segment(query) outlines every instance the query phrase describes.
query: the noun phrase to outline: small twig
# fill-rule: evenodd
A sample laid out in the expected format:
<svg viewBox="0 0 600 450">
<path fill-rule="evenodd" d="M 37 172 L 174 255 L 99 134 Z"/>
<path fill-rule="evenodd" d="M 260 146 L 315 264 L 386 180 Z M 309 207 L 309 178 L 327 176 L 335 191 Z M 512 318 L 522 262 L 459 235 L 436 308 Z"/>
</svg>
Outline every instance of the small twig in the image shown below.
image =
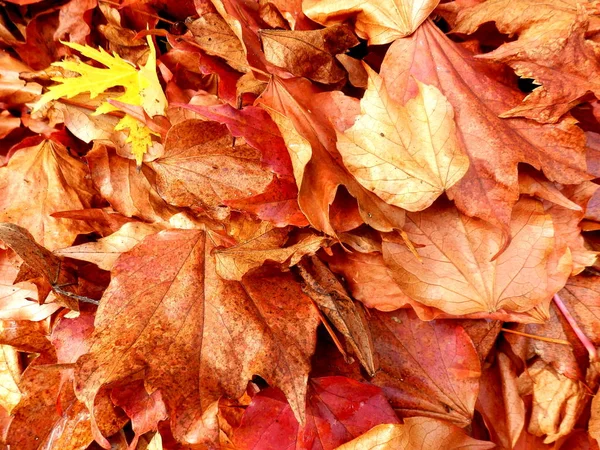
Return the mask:
<svg viewBox="0 0 600 450">
<path fill-rule="evenodd" d="M 531 334 L 505 328 L 501 328 L 502 331 L 513 334 L 534 339 L 563 345 L 567 345 L 571 346 L 571 343 L 565 340 L 545 337 Z"/>
<path fill-rule="evenodd" d="M 554 303 L 561 312 L 571 327 L 578 338 L 584 346 L 588 352 L 590 361 L 594 361 L 598 360 L 598 353 L 596 347 L 581 329 L 558 294 L 554 294 L 553 299 Z"/>
<path fill-rule="evenodd" d="M 94 304 L 95 305 L 99 305 L 99 301 L 88 297 L 78 295 L 71 292 L 67 291 L 56 285 L 52 285 L 52 289 L 57 293 L 61 295 L 69 297 L 80 301 L 86 303 Z"/>
</svg>

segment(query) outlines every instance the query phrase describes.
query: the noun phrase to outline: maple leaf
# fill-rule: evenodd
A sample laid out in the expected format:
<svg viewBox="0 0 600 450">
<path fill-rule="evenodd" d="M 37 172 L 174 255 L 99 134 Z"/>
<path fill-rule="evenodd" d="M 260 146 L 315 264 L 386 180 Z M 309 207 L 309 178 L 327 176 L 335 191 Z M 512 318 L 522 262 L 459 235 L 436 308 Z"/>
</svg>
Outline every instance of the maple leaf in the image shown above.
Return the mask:
<svg viewBox="0 0 600 450">
<path fill-rule="evenodd" d="M 204 207 L 216 208 L 225 201 L 247 198 L 261 193 L 272 180 L 272 174 L 260 164 L 261 153 L 248 145 L 241 144 L 231 147 L 232 139 L 225 126 L 217 123 L 190 119 L 170 128 L 165 141 L 165 155 L 149 164 L 156 171 L 157 188 L 162 197 L 173 205 L 200 208 Z"/>
<path fill-rule="evenodd" d="M 329 0 L 325 1 L 315 0 L 303 1 L 303 12 L 311 19 L 324 25 L 330 25 L 343 22 L 350 18 L 355 18 L 356 31 L 359 36 L 368 40 L 370 45 L 379 45 L 388 43 L 411 34 L 429 15 L 438 4 L 438 0 L 420 0 L 416 1 L 400 0 L 387 0 L 381 1 L 365 0 Z"/>
<path fill-rule="evenodd" d="M 359 42 L 347 25 L 335 25 L 324 29 L 312 31 L 262 30 L 260 34 L 266 59 L 270 63 L 287 70 L 294 75 L 308 78 L 317 82 L 332 84 L 345 80 L 346 74 L 334 57 L 337 53 L 343 53 L 350 48 L 356 46 Z"/>
<path fill-rule="evenodd" d="M 53 65 L 80 74 L 80 76 L 71 78 L 57 77 L 51 79 L 62 84 L 50 86 L 48 92 L 43 95 L 34 106 L 34 111 L 39 109 L 48 102 L 62 98 L 71 98 L 83 92 L 89 92 L 92 99 L 110 88 L 120 86 L 125 88 L 125 93 L 112 98 L 123 103 L 142 106 L 145 112 L 152 116 L 164 114 L 167 104 L 166 98 L 159 83 L 155 68 L 156 64 L 156 53 L 149 35 L 147 39 L 150 50 L 150 55 L 145 65 L 138 71 L 129 63 L 120 58 L 116 53 L 112 56 L 101 48 L 99 50 L 74 43 L 64 43 L 68 46 L 78 51 L 83 55 L 96 61 L 106 66 L 106 68 L 97 68 L 80 62 L 66 61 L 53 63 Z M 116 125 L 115 130 L 130 129 L 128 142 L 132 143 L 132 152 L 139 167 L 150 141 L 152 132 L 132 117 L 127 115 Z M 118 109 L 109 103 L 104 102 L 96 109 L 95 114 L 104 114 Z"/>
<path fill-rule="evenodd" d="M 496 260 L 492 260 L 502 246 L 502 231 L 479 220 L 466 217 L 447 204 L 431 207 L 424 212 L 409 214 L 405 230 L 416 247 L 421 260 L 417 259 L 402 242 L 384 241 L 383 252 L 386 263 L 391 269 L 394 278 L 404 292 L 414 299 L 452 314 L 466 314 L 476 312 L 491 312 L 503 309 L 511 311 L 526 311 L 544 302 L 548 303 L 556 288 L 551 278 L 556 275 L 556 262 L 551 257 L 555 244 L 554 230 L 551 217 L 544 212 L 541 203 L 530 199 L 521 199 L 514 208 L 511 226 L 511 243 Z M 563 284 L 570 273 L 571 265 L 562 268 Z M 438 280 L 453 279 L 452 283 Z"/>
<path fill-rule="evenodd" d="M 255 273 L 238 282 L 222 280 L 217 276 L 214 259 L 210 256 L 213 248 L 220 244 L 218 236 L 203 230 L 168 230 L 146 237 L 141 243 L 119 258 L 114 268 L 111 284 L 106 291 L 96 318 L 96 328 L 92 337 L 90 351 L 78 360 L 76 371 L 76 394 L 94 412 L 94 400 L 103 385 L 123 380 L 147 366 L 146 385 L 153 391 L 160 388 L 171 419 L 175 435 L 180 439 L 192 443 L 201 441 L 203 432 L 202 416 L 218 398 L 223 394 L 237 399 L 244 391 L 248 380 L 256 373 L 282 388 L 294 406 L 297 416 L 304 402 L 309 357 L 313 351 L 318 317 L 311 304 L 289 274 Z M 294 315 L 282 315 L 279 308 L 283 301 L 294 311 Z M 95 429 L 95 438 L 105 441 Z"/>
<path fill-rule="evenodd" d="M 497 116 L 521 101 L 524 95 L 509 86 L 505 74 L 495 67 L 475 59 L 469 52 L 449 40 L 430 22 L 425 22 L 412 36 L 394 42 L 386 54 L 380 73 L 392 98 L 402 103 L 413 97 L 416 92 L 416 80 L 438 87 L 454 108 L 459 139 L 471 162 L 467 174 L 447 192 L 460 210 L 470 216 L 478 217 L 504 228 L 507 234 L 512 207 L 518 199 L 517 164 L 524 162 L 542 171 L 550 180 L 567 184 L 576 184 L 589 179 L 586 169 L 584 136 L 572 117 L 567 116 L 553 125 L 544 125 L 524 119 L 502 119 Z"/>
<path fill-rule="evenodd" d="M 299 426 L 285 397 L 279 390 L 271 388 L 262 391 L 254 397 L 245 412 L 239 427 L 235 430 L 234 441 L 240 449 L 269 448 L 333 448 L 367 431 L 372 427 L 381 423 L 399 423 L 397 418 L 378 387 L 343 377 L 310 378 L 307 397 L 306 414 L 307 420 L 305 426 Z"/>
<path fill-rule="evenodd" d="M 486 3 L 485 11 L 480 7 L 473 7 L 474 11 L 460 11 L 456 32 L 472 31 L 477 20 L 494 20 L 501 31 L 508 34 L 519 33 L 519 39 L 515 42 L 502 45 L 500 48 L 478 57 L 509 64 L 520 77 L 533 79 L 538 86 L 524 99 L 522 104 L 502 113 L 500 117 L 512 117 L 521 116 L 544 122 L 555 123 L 564 114 L 581 101 L 590 91 L 598 96 L 600 92 L 600 87 L 596 81 L 600 68 L 598 61 L 600 49 L 594 41 L 585 39 L 585 34 L 588 28 L 589 20 L 582 3 L 578 10 L 575 4 L 550 5 L 541 3 L 538 8 L 532 8 L 530 3 L 526 9 L 521 1 L 511 5 L 510 12 L 494 13 L 493 5 Z M 595 25 L 599 27 L 600 23 L 596 20 Z M 552 26 L 547 26 L 550 19 Z"/>
<path fill-rule="evenodd" d="M 71 245 L 77 235 L 93 231 L 87 224 L 70 220 L 51 217 L 52 213 L 67 210 L 76 210 L 90 207 L 95 192 L 88 179 L 86 166 L 80 161 L 70 155 L 64 145 L 53 140 L 34 140 L 28 142 L 12 156 L 5 167 L 0 167 L 0 222 L 9 222 L 17 224 L 27 229 L 38 243 L 51 250 Z"/>
<path fill-rule="evenodd" d="M 417 96 L 407 102 L 405 106 L 398 105 L 389 97 L 381 79 L 373 70 L 366 66 L 369 84 L 361 103 L 361 113 L 352 127 L 338 134 L 337 146 L 346 166 L 361 184 L 388 203 L 414 212 L 427 208 L 446 189 L 457 183 L 468 170 L 469 160 L 458 144 L 452 108 L 438 89 L 417 82 L 418 90 Z"/>
</svg>

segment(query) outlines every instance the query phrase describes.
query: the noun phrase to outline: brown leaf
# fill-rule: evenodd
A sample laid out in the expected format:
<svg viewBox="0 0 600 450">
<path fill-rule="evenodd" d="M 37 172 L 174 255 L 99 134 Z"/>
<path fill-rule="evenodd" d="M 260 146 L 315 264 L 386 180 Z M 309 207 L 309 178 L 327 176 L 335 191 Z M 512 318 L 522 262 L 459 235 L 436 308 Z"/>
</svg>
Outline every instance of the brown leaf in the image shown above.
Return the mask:
<svg viewBox="0 0 600 450">
<path fill-rule="evenodd" d="M 224 59 L 232 68 L 241 72 L 249 72 L 249 68 L 244 46 L 227 22 L 219 13 L 212 12 L 203 15 L 187 25 L 194 37 L 195 42 L 204 50 L 209 54 L 217 56 Z"/>
<path fill-rule="evenodd" d="M 521 116 L 548 123 L 556 123 L 560 117 L 581 101 L 589 92 L 593 92 L 597 97 L 600 93 L 600 84 L 596 83 L 600 68 L 598 61 L 600 50 L 594 41 L 585 39 L 589 19 L 585 10 L 587 2 L 571 1 L 526 1 L 518 0 L 510 3 L 503 0 L 495 0 L 463 10 L 459 13 L 457 26 L 453 31 L 461 33 L 472 33 L 480 23 L 494 21 L 500 32 L 511 35 L 519 34 L 518 40 L 503 45 L 494 51 L 481 56 L 486 59 L 506 63 L 515 69 L 516 73 L 521 77 L 534 79 L 536 83 L 542 85 L 528 95 L 522 103 L 503 113 L 500 117 L 512 117 Z M 593 24 L 594 30 L 598 30 L 600 21 L 596 16 Z"/>
<path fill-rule="evenodd" d="M 446 97 L 454 109 L 459 139 L 471 162 L 468 172 L 448 193 L 460 210 L 470 216 L 478 217 L 503 228 L 507 234 L 512 207 L 518 198 L 517 164 L 523 161 L 541 171 L 552 181 L 568 184 L 576 184 L 590 178 L 586 172 L 585 149 L 585 135 L 570 115 L 553 125 L 543 125 L 525 119 L 500 119 L 498 115 L 521 102 L 524 94 L 508 86 L 510 77 L 495 66 L 477 60 L 468 52 L 444 36 L 441 31 L 430 22 L 425 22 L 412 37 L 396 41 L 386 54 L 380 73 L 392 98 L 403 103 L 416 94 L 416 80 L 437 87 Z"/>
<path fill-rule="evenodd" d="M 442 421 L 429 418 L 417 417 L 405 419 L 404 424 L 396 424 L 378 425 L 363 435 L 337 448 L 336 450 L 409 450 L 413 449 L 430 450 L 481 450 L 494 448 L 495 444 L 471 438 L 465 432 L 455 425 Z"/>
<path fill-rule="evenodd" d="M 109 201 L 115 210 L 129 217 L 135 216 L 148 221 L 155 222 L 167 219 L 174 214 L 176 210 L 168 205 L 158 194 L 148 178 L 152 178 L 154 174 L 145 166 L 138 172 L 135 161 L 118 156 L 113 148 L 100 144 L 95 144 L 93 148 L 86 156 L 93 181 L 104 198 Z"/>
<path fill-rule="evenodd" d="M 326 238 L 313 234 L 309 234 L 303 237 L 296 243 L 289 246 L 283 247 L 288 236 L 289 230 L 274 228 L 237 245 L 222 250 L 218 249 L 214 252 L 217 273 L 225 280 L 241 280 L 246 273 L 268 261 L 272 261 L 290 267 L 296 265 L 303 256 L 315 254 L 326 242 Z"/>
<path fill-rule="evenodd" d="M 14 224 L 0 223 L 0 239 L 16 253 L 25 263 L 27 267 L 21 267 L 20 274 L 17 278 L 18 281 L 26 281 L 40 276 L 46 296 L 40 292 L 40 285 L 38 284 L 39 301 L 43 303 L 51 288 L 60 297 L 65 305 L 71 309 L 78 310 L 78 304 L 76 299 L 70 296 L 74 287 L 77 283 L 74 274 L 62 267 L 62 260 L 43 247 L 36 243 L 32 235 L 25 229 Z M 28 275 L 23 277 L 24 269 Z"/>
<path fill-rule="evenodd" d="M 417 28 L 429 15 L 438 4 L 438 0 L 419 0 L 414 2 L 405 0 L 385 0 L 381 1 L 367 0 L 331 0 L 327 1 L 313 0 L 303 1 L 304 13 L 311 19 L 324 25 L 330 25 L 343 22 L 350 18 L 355 18 L 356 33 L 362 38 L 368 39 L 370 45 L 386 44 L 412 34 Z"/>
<path fill-rule="evenodd" d="M 42 320 L 54 313 L 61 306 L 57 303 L 48 303 L 41 306 L 37 301 L 38 295 L 34 284 L 27 282 L 13 283 L 18 273 L 22 262 L 18 256 L 11 250 L 0 250 L 0 319 L 25 320 L 37 321 Z"/>
<path fill-rule="evenodd" d="M 218 236 L 199 230 L 167 230 L 148 237 L 130 251 L 122 255 L 115 265 L 110 286 L 105 293 L 96 317 L 96 328 L 89 353 L 78 360 L 76 371 L 76 393 L 92 411 L 95 397 L 103 385 L 125 379 L 146 367 L 146 386 L 152 391 L 161 389 L 175 434 L 182 442 L 195 443 L 202 441 L 216 411 L 212 407 L 222 394 L 237 399 L 245 391 L 247 381 L 257 374 L 282 389 L 289 399 L 296 414 L 301 415 L 309 366 L 308 360 L 314 349 L 318 317 L 313 307 L 289 274 L 274 274 L 264 270 L 243 278 L 242 283 L 222 280 L 217 276 L 211 252 L 220 243 Z"/>
<path fill-rule="evenodd" d="M 353 297 L 369 308 L 375 308 L 381 311 L 391 311 L 401 308 L 412 307 L 422 320 L 431 320 L 435 315 L 434 311 L 404 294 L 391 275 L 389 270 L 385 264 L 381 253 L 364 253 L 335 251 L 332 257 L 325 257 L 331 270 L 343 276 Z"/>
<path fill-rule="evenodd" d="M 482 374 L 479 393 L 476 408 L 482 415 L 493 441 L 502 448 L 513 449 L 524 427 L 526 410 L 525 405 L 519 394 L 517 384 L 517 374 L 516 369 L 508 357 L 503 353 L 499 352 L 496 356 L 496 360 L 492 366 L 485 369 Z"/>
<path fill-rule="evenodd" d="M 217 123 L 197 120 L 187 120 L 172 127 L 166 136 L 164 156 L 149 164 L 156 171 L 156 183 L 158 191 L 169 203 L 178 206 L 201 208 L 205 207 L 216 208 L 226 200 L 235 200 L 242 199 L 262 193 L 274 177 L 260 162 L 261 156 L 260 152 L 245 144 L 232 146 L 232 137 L 225 126 Z"/>
<path fill-rule="evenodd" d="M 337 329 L 344 337 L 367 372 L 372 376 L 376 373 L 377 365 L 374 355 L 373 341 L 363 309 L 353 302 L 335 276 L 319 258 L 313 256 L 299 263 L 298 268 L 305 283 L 303 290 L 309 295 Z"/>
<path fill-rule="evenodd" d="M 346 171 L 336 147 L 336 130 L 332 124 L 335 119 L 341 127 L 340 131 L 348 128 L 358 113 L 358 103 L 352 99 L 335 93 L 320 93 L 304 79 L 286 80 L 273 78 L 261 98 L 261 103 L 269 113 L 281 131 L 291 156 L 294 176 L 299 190 L 298 204 L 313 227 L 330 235 L 336 235 L 330 221 L 330 206 L 333 202 L 340 184 L 345 186 L 349 193 L 357 200 L 361 217 L 368 224 L 379 230 L 388 231 L 402 227 L 404 222 L 404 211 L 386 203 L 362 186 Z"/>
<path fill-rule="evenodd" d="M 335 55 L 342 53 L 358 44 L 358 40 L 347 25 L 335 25 L 320 30 L 308 31 L 261 30 L 260 34 L 265 55 L 267 61 L 286 70 L 296 76 L 309 78 L 314 81 L 326 84 L 333 84 L 342 81 L 346 78 L 346 73 L 336 60 Z"/>
<path fill-rule="evenodd" d="M 571 379 L 558 373 L 541 361 L 537 361 L 519 377 L 519 390 L 523 396 L 533 394 L 533 403 L 531 417 L 528 427 L 528 432 L 537 436 L 547 435 L 543 443 L 551 443 L 571 432 L 585 404 L 587 390 L 583 382 Z"/>
<path fill-rule="evenodd" d="M 129 251 L 143 240 L 147 236 L 161 231 L 164 227 L 159 225 L 155 225 L 138 222 L 127 222 L 119 230 L 114 233 L 95 242 L 90 242 L 54 251 L 55 255 L 86 261 L 93 263 L 103 270 L 111 271 L 116 261 L 122 253 Z"/>
<path fill-rule="evenodd" d="M 51 250 L 71 245 L 77 235 L 92 231 L 86 224 L 65 219 L 59 219 L 51 216 L 53 212 L 88 208 L 95 193 L 88 178 L 86 165 L 70 156 L 63 145 L 50 140 L 44 140 L 37 144 L 22 148 L 12 156 L 7 166 L 0 168 L 0 222 L 9 222 L 17 224 L 27 229 L 38 243 Z"/>
<path fill-rule="evenodd" d="M 373 337 L 373 341 L 379 362 L 379 370 L 371 382 L 382 387 L 391 404 L 401 417 L 424 416 L 448 420 L 461 426 L 465 426 L 471 421 L 479 387 L 479 379 L 481 372 L 479 357 L 469 336 L 461 326 L 450 320 L 422 321 L 411 310 L 399 310 L 391 313 L 372 311 L 369 324 Z"/>
<path fill-rule="evenodd" d="M 60 7 L 59 17 L 59 25 L 54 35 L 54 40 L 66 40 L 64 36 L 69 35 L 69 41 L 81 44 L 85 44 L 86 38 L 90 32 L 90 24 L 93 10 L 97 5 L 97 0 L 72 0 Z"/>
<path fill-rule="evenodd" d="M 555 245 L 554 231 L 551 217 L 544 212 L 541 203 L 535 200 L 524 198 L 515 206 L 511 223 L 511 244 L 492 262 L 492 258 L 502 247 L 502 231 L 480 220 L 466 217 L 448 203 L 439 203 L 422 212 L 407 215 L 406 234 L 417 249 L 421 262 L 416 258 L 403 242 L 397 239 L 384 241 L 383 252 L 385 262 L 392 271 L 392 275 L 403 291 L 413 299 L 451 314 L 467 314 L 477 312 L 492 312 L 501 310 L 522 312 L 527 311 L 539 304 L 548 304 L 555 291 L 555 282 L 550 278 L 556 275 L 556 266 L 550 258 Z M 563 285 L 572 269 L 561 267 Z"/>
<path fill-rule="evenodd" d="M 369 80 L 367 90 L 361 101 L 361 112 L 353 126 L 342 133 L 338 133 L 337 147 L 348 170 L 364 187 L 373 192 L 389 204 L 411 211 L 419 211 L 428 207 L 446 189 L 457 183 L 469 169 L 469 159 L 459 145 L 456 133 L 453 108 L 438 89 L 417 82 L 418 94 L 403 105 L 399 104 L 390 98 L 381 78 L 365 64 Z"/>
</svg>

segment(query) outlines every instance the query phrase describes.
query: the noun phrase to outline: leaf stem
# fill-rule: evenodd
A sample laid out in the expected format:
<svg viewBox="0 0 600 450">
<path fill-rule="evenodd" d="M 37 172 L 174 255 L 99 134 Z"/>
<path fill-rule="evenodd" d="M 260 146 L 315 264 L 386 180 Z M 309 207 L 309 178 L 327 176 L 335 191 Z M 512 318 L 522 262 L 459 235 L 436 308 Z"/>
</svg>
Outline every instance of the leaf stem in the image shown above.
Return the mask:
<svg viewBox="0 0 600 450">
<path fill-rule="evenodd" d="M 564 345 L 572 345 L 568 341 L 560 339 L 550 338 L 546 337 L 522 332 L 510 329 L 505 328 L 501 328 L 502 331 L 513 334 L 534 339 L 554 343 Z"/>
<path fill-rule="evenodd" d="M 596 347 L 581 329 L 558 294 L 554 294 L 553 299 L 554 303 L 561 312 L 571 327 L 578 338 L 587 350 L 589 354 L 590 361 L 594 361 L 598 360 L 598 353 Z"/>
</svg>

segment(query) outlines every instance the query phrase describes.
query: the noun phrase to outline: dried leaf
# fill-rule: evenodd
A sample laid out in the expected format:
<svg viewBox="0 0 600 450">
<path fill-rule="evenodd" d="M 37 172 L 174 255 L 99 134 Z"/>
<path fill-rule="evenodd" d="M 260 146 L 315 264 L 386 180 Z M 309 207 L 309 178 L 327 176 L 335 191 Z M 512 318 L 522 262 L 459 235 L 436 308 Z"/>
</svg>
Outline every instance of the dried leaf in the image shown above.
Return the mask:
<svg viewBox="0 0 600 450">
<path fill-rule="evenodd" d="M 89 180 L 86 178 L 87 170 L 84 164 L 70 155 L 63 145 L 51 140 L 44 140 L 36 144 L 21 149 L 12 156 L 7 166 L 0 168 L 0 222 L 11 222 L 26 228 L 33 236 L 36 241 L 50 250 L 71 245 L 77 235 L 91 232 L 91 228 L 84 223 L 51 217 L 51 213 L 67 210 L 76 210 L 90 207 L 94 191 Z"/>
<path fill-rule="evenodd" d="M 381 71 L 381 75 L 392 98 L 402 103 L 413 97 L 416 92 L 416 80 L 437 87 L 446 97 L 454 109 L 459 139 L 471 162 L 467 173 L 448 193 L 461 211 L 470 216 L 478 217 L 503 228 L 507 235 L 512 207 L 518 199 L 517 163 L 524 162 L 540 170 L 552 181 L 568 184 L 576 184 L 590 178 L 586 171 L 584 135 L 570 115 L 553 125 L 543 125 L 523 119 L 502 119 L 497 116 L 522 101 L 523 94 L 508 85 L 510 78 L 497 67 L 475 59 L 470 53 L 448 39 L 431 22 L 426 22 L 409 38 L 396 41 L 386 54 Z"/>
<path fill-rule="evenodd" d="M 337 147 L 348 169 L 362 185 L 390 204 L 412 211 L 419 211 L 428 207 L 446 189 L 457 183 L 468 170 L 469 160 L 459 145 L 456 133 L 453 108 L 437 88 L 417 82 L 418 92 L 416 97 L 409 100 L 404 106 L 396 103 L 389 96 L 381 78 L 366 65 L 369 84 L 361 103 L 361 112 L 353 126 L 342 133 L 338 133 Z"/>
<path fill-rule="evenodd" d="M 105 293 L 96 317 L 96 328 L 89 353 L 78 359 L 76 373 L 76 394 L 93 411 L 94 399 L 103 385 L 125 379 L 147 366 L 146 385 L 152 390 L 161 389 L 175 434 L 183 442 L 194 443 L 202 440 L 212 414 L 211 405 L 223 394 L 237 399 L 244 391 L 248 380 L 256 374 L 282 388 L 292 403 L 295 413 L 301 417 L 309 365 L 308 360 L 314 348 L 318 317 L 308 299 L 304 297 L 290 275 L 259 273 L 244 278 L 242 283 L 221 280 L 216 274 L 214 260 L 210 255 L 215 245 L 211 240 L 218 237 L 200 230 L 168 230 L 145 238 L 141 243 L 120 257 L 115 266 L 111 284 Z M 282 304 L 287 304 L 294 315 L 281 314 Z M 100 439 L 96 428 L 95 437 Z"/>
<path fill-rule="evenodd" d="M 384 258 L 395 280 L 408 296 L 428 306 L 436 307 L 450 314 L 468 314 L 477 312 L 512 311 L 528 311 L 537 305 L 549 302 L 555 291 L 551 277 L 556 275 L 556 267 L 550 257 L 555 245 L 554 231 L 551 217 L 544 212 L 540 202 L 524 198 L 515 206 L 511 223 L 511 243 L 493 262 L 492 259 L 502 247 L 502 231 L 480 220 L 468 218 L 446 203 L 435 205 L 423 212 L 408 215 L 405 230 L 410 240 L 417 248 L 421 261 L 416 258 L 403 242 L 397 239 L 384 241 L 383 248 Z M 564 284 L 571 270 L 571 266 L 561 269 Z"/>
<path fill-rule="evenodd" d="M 349 27 L 345 25 L 336 25 L 319 30 L 309 31 L 264 30 L 260 33 L 266 60 L 271 63 L 286 70 L 296 76 L 305 77 L 317 82 L 328 84 L 332 84 L 342 81 L 346 78 L 346 74 L 342 67 L 338 64 L 335 55 L 342 53 L 359 43 Z"/>
<path fill-rule="evenodd" d="M 217 123 L 197 120 L 189 120 L 173 126 L 167 135 L 165 143 L 165 155 L 150 164 L 156 173 L 158 192 L 170 203 L 177 206 L 201 208 L 205 207 L 216 208 L 227 200 L 235 200 L 242 199 L 262 193 L 272 180 L 272 174 L 260 164 L 261 155 L 258 151 L 245 144 L 232 146 L 232 138 L 225 126 Z"/>
<path fill-rule="evenodd" d="M 363 435 L 337 448 L 336 450 L 410 450 L 416 448 L 424 450 L 481 450 L 494 448 L 495 444 L 471 438 L 462 430 L 456 426 L 443 421 L 427 418 L 411 418 L 406 420 L 400 425 L 396 424 L 378 425 Z"/>
<path fill-rule="evenodd" d="M 350 18 L 355 18 L 356 33 L 362 38 L 368 39 L 370 45 L 378 45 L 385 44 L 412 34 L 417 28 L 429 15 L 438 4 L 438 0 L 420 0 L 413 2 L 405 0 L 392 0 L 376 1 L 350 0 L 346 1 L 338 0 L 321 1 L 317 0 L 303 1 L 303 12 L 311 19 L 324 25 L 330 25 L 343 22 Z"/>
</svg>

